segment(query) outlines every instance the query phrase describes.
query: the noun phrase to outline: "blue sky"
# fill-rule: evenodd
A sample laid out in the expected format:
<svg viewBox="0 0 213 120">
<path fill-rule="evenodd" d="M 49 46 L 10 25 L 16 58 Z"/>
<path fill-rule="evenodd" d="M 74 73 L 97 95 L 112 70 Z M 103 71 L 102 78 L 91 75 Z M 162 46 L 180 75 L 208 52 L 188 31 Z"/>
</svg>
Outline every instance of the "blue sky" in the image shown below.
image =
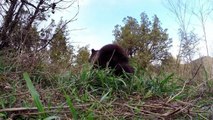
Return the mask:
<svg viewBox="0 0 213 120">
<path fill-rule="evenodd" d="M 111 43 L 115 39 L 112 32 L 116 24 L 123 25 L 122 21 L 124 17 L 129 16 L 133 17 L 140 21 L 139 17 L 142 12 L 145 12 L 151 20 L 154 15 L 157 15 L 160 20 L 162 24 L 161 25 L 163 29 L 167 28 L 169 36 L 173 39 L 173 47 L 171 51 L 173 55 L 176 55 L 178 51 L 178 38 L 177 34 L 178 26 L 174 16 L 165 6 L 165 3 L 162 3 L 163 0 L 79 0 L 80 9 L 79 13 L 77 17 L 77 21 L 70 23 L 68 27 L 70 30 L 75 29 L 82 29 L 80 30 L 71 31 L 70 37 L 72 43 L 76 46 L 82 46 L 89 45 L 89 49 L 90 48 L 100 49 L 103 45 Z M 75 5 L 68 10 L 56 13 L 57 19 L 60 14 L 65 19 L 71 18 L 77 9 Z M 209 41 L 209 52 L 212 45 L 213 37 L 211 33 L 211 28 L 213 27 L 212 20 L 207 23 L 207 37 Z M 206 55 L 204 49 L 203 51 L 204 45 L 200 43 L 200 51 L 198 54 L 201 56 Z M 197 31 L 201 30 L 201 26 L 197 25 L 196 30 Z M 213 53 L 211 52 L 210 53 L 211 56 Z M 195 22 L 194 26 L 197 24 Z"/>
</svg>

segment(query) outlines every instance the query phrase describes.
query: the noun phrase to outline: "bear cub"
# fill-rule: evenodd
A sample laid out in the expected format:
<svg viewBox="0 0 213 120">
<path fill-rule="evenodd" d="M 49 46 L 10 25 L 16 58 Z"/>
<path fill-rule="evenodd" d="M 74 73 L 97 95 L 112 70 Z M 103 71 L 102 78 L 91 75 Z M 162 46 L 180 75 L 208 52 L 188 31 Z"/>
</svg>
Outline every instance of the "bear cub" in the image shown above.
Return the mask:
<svg viewBox="0 0 213 120">
<path fill-rule="evenodd" d="M 100 50 L 96 50 L 92 49 L 91 52 L 92 53 L 88 61 L 94 65 L 94 68 L 102 68 L 100 69 L 109 68 L 114 69 L 114 74 L 117 75 L 121 75 L 124 73 L 122 72 L 130 73 L 134 73 L 134 69 L 133 67 L 129 65 L 129 60 L 128 56 L 124 50 L 124 49 L 119 46 L 115 44 L 110 44 L 103 46 Z"/>
</svg>

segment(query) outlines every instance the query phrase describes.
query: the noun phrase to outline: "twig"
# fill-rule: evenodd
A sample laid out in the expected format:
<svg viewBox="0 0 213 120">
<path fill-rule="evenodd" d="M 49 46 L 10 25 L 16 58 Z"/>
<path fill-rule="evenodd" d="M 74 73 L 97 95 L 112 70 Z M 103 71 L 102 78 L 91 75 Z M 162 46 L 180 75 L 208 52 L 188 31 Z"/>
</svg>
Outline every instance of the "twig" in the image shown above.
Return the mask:
<svg viewBox="0 0 213 120">
<path fill-rule="evenodd" d="M 140 110 L 141 112 L 150 114 L 155 116 L 159 118 L 166 117 L 164 115 L 157 113 L 156 113 L 149 111 L 144 110 Z M 124 104 L 124 106 L 134 109 L 139 109 L 134 107 L 133 107 L 127 104 Z"/>
<path fill-rule="evenodd" d="M 13 96 L 19 96 L 29 94 L 29 92 L 24 92 L 22 93 L 16 93 L 8 95 L 4 95 L 0 97 L 0 99 L 7 98 Z"/>
<path fill-rule="evenodd" d="M 195 73 L 192 77 L 192 78 L 187 81 L 187 83 L 189 83 L 195 78 L 198 73 L 198 72 L 202 65 L 202 62 L 197 69 Z"/>
<path fill-rule="evenodd" d="M 153 104 L 151 105 L 136 105 L 138 106 L 145 107 L 156 108 L 167 109 L 171 110 L 175 108 L 163 106 L 160 104 Z"/>
<path fill-rule="evenodd" d="M 183 105 L 187 105 L 194 106 L 194 104 L 193 103 L 185 102 L 180 100 L 176 100 L 177 102 Z"/>
<path fill-rule="evenodd" d="M 173 115 L 177 113 L 182 109 L 178 108 L 177 109 L 171 112 L 164 113 L 164 114 L 162 115 L 167 117 Z"/>
<path fill-rule="evenodd" d="M 24 111 L 31 111 L 38 110 L 37 107 L 33 107 L 29 108 L 25 107 L 22 107 L 18 108 L 10 108 L 0 109 L 0 112 L 9 112 Z M 68 106 L 57 106 L 55 107 L 44 107 L 44 109 L 50 109 L 48 110 L 59 109 L 67 109 L 70 107 Z M 85 104 L 81 105 L 73 105 L 78 108 L 90 106 L 92 104 Z"/>
<path fill-rule="evenodd" d="M 183 86 L 183 87 L 180 92 L 175 95 L 171 98 L 170 96 L 169 100 L 165 103 L 168 103 L 172 100 L 183 92 L 187 82 L 186 80 Z"/>
</svg>

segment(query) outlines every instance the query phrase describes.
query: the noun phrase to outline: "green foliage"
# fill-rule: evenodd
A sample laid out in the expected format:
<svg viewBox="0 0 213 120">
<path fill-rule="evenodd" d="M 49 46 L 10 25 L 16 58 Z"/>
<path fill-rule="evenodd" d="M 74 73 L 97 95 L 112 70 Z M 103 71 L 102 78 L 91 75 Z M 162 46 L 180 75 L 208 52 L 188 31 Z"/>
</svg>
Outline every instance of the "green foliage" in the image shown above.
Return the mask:
<svg viewBox="0 0 213 120">
<path fill-rule="evenodd" d="M 23 73 L 23 76 L 27 84 L 27 86 L 30 92 L 32 97 L 33 97 L 33 100 L 35 104 L 38 109 L 39 112 L 44 113 L 44 111 L 45 113 L 44 108 L 39 97 L 39 95 L 34 86 L 28 74 L 29 73 L 24 72 L 26 73 Z M 47 115 L 43 114 L 43 118 L 44 117 Z"/>
<path fill-rule="evenodd" d="M 105 98 L 106 96 L 106 95 L 118 92 L 118 93 L 123 91 L 128 92 L 130 92 L 130 86 L 128 86 L 126 85 L 131 83 L 131 79 L 127 77 L 129 76 L 128 75 L 124 76 L 122 76 L 118 77 L 114 76 L 113 72 L 108 69 L 103 69 L 105 70 L 95 70 L 91 73 L 92 75 L 93 81 L 90 82 L 90 85 L 92 89 L 96 89 L 98 92 L 103 93 L 103 96 L 101 97 Z"/>
<path fill-rule="evenodd" d="M 88 48 L 88 46 L 83 47 L 79 48 L 78 52 L 77 50 L 76 63 L 77 65 L 81 65 L 87 63 L 88 63 L 89 56 L 90 54 Z"/>
<path fill-rule="evenodd" d="M 94 69 L 90 69 L 91 66 L 87 65 L 83 65 L 78 74 L 70 70 L 64 73 L 52 74 L 48 77 L 44 78 L 45 73 L 31 73 L 31 77 L 33 81 L 34 85 L 28 75 L 29 74 L 24 73 L 24 81 L 17 80 L 12 83 L 10 82 L 14 88 L 14 91 L 11 95 L 11 92 L 6 90 L 4 94 L 0 94 L 1 105 L 1 109 L 8 108 L 14 106 L 20 106 L 30 108 L 34 106 L 31 99 L 29 99 L 29 94 L 17 94 L 17 92 L 30 90 L 31 95 L 35 101 L 36 106 L 40 106 L 42 113 L 47 112 L 45 117 L 40 115 L 40 113 L 35 111 L 27 111 L 27 113 L 36 113 L 35 116 L 25 114 L 25 111 L 20 111 L 21 115 L 19 118 L 24 119 L 35 117 L 35 118 L 48 119 L 54 118 L 59 119 L 69 118 L 76 119 L 126 119 L 125 115 L 125 111 L 130 112 L 128 118 L 133 119 L 144 119 L 148 116 L 147 118 L 154 118 L 158 117 L 147 114 L 142 114 L 142 110 L 153 112 L 167 113 L 175 108 L 170 108 L 166 110 L 169 106 L 185 107 L 183 103 L 179 105 L 179 101 L 189 102 L 198 96 L 203 95 L 196 104 L 190 112 L 198 111 L 202 108 L 208 111 L 202 114 L 204 118 L 209 115 L 210 110 L 202 105 L 209 106 L 212 88 L 212 82 L 206 79 L 206 84 L 189 85 L 185 84 L 184 80 L 179 79 L 175 74 L 162 72 L 161 74 L 157 75 L 153 74 L 148 71 L 137 69 L 135 73 L 122 76 L 114 76 L 112 71 L 108 69 L 102 70 Z M 16 118 L 10 116 L 10 112 L 0 112 L 2 117 L 6 119 L 10 117 L 14 119 Z M 182 114 L 186 115 L 187 113 L 182 112 L 170 117 L 175 118 L 181 118 L 179 117 L 188 118 L 185 116 L 183 117 Z M 46 80 L 50 82 L 45 87 L 41 87 L 41 81 Z M 195 113 L 190 117 L 195 118 L 199 115 Z M 34 86 L 39 90 L 40 95 L 39 96 Z M 25 86 L 24 82 L 27 82 L 27 87 Z M 49 74 L 47 70 L 45 74 Z M 166 101 L 170 101 L 167 104 Z"/>
<path fill-rule="evenodd" d="M 140 67 L 141 65 L 145 68 L 151 63 L 154 61 L 160 61 L 167 57 L 169 55 L 168 51 L 171 46 L 172 41 L 171 40 L 168 36 L 167 31 L 167 29 L 163 29 L 160 25 L 161 25 L 159 20 L 157 16 L 156 15 L 153 17 L 153 21 L 150 21 L 146 13 L 141 13 L 141 20 L 139 25 L 138 21 L 134 18 L 130 17 L 129 16 L 123 19 L 124 25 L 125 26 L 117 25 L 115 26 L 115 30 L 112 32 L 114 32 L 115 40 L 114 42 L 119 44 L 127 50 L 129 55 L 134 58 L 137 62 Z"/>
<path fill-rule="evenodd" d="M 70 111 L 71 112 L 74 119 L 74 120 L 78 120 L 78 116 L 77 111 L 76 111 L 70 98 L 66 93 L 67 92 L 64 92 L 67 104 L 69 105 Z"/>
<path fill-rule="evenodd" d="M 148 97 L 152 97 L 149 95 L 161 97 L 168 96 L 174 94 L 179 86 L 175 85 L 174 82 L 172 82 L 174 74 L 170 74 L 170 75 L 163 76 L 162 74 L 162 76 L 160 75 L 153 78 L 150 79 L 152 80 L 146 80 L 144 85 L 146 92 L 147 90 L 146 96 Z"/>
<path fill-rule="evenodd" d="M 44 119 L 45 120 L 56 120 L 61 118 L 57 116 L 56 116 L 51 116 Z"/>
<path fill-rule="evenodd" d="M 65 5 L 64 2 L 66 1 L 62 0 L 57 2 L 54 2 L 50 0 L 44 2 L 43 0 L 36 0 L 32 2 L 29 3 L 25 1 L 17 1 L 11 2 L 6 0 L 1 2 L 1 7 L 0 11 L 2 14 L 0 17 L 1 22 L 0 25 L 0 50 L 10 49 L 29 52 L 30 51 L 37 52 L 40 50 L 44 50 L 46 49 L 48 45 L 55 36 L 52 32 L 55 28 L 54 20 L 50 21 L 50 22 L 46 20 L 50 19 L 50 16 L 59 8 L 55 6 L 61 6 L 60 9 L 66 9 L 70 7 L 70 6 L 74 6 L 75 0 L 68 1 L 67 0 Z M 48 25 L 44 28 L 40 27 L 41 23 L 43 27 L 43 24 Z M 66 24 L 70 22 L 72 21 L 67 21 Z"/>
<path fill-rule="evenodd" d="M 72 63 L 73 48 L 67 44 L 68 39 L 67 35 L 68 37 L 67 29 L 66 31 L 66 26 L 64 26 L 64 21 L 61 20 L 58 25 L 55 31 L 55 36 L 50 45 L 50 58 L 52 63 L 58 65 L 63 68 L 65 67 L 65 68 L 70 64 Z"/>
</svg>

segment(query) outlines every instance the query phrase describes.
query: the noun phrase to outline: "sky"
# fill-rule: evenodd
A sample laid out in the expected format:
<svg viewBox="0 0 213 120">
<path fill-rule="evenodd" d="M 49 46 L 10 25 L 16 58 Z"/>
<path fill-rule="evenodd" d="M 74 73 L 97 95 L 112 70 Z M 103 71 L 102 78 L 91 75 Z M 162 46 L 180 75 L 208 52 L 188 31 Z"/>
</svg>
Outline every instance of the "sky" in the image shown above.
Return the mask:
<svg viewBox="0 0 213 120">
<path fill-rule="evenodd" d="M 175 16 L 169 10 L 166 6 L 165 1 L 161 0 L 79 0 L 79 13 L 77 17 L 76 16 L 77 20 L 73 22 L 68 25 L 68 29 L 71 30 L 70 35 L 70 41 L 75 47 L 79 46 L 80 47 L 88 45 L 90 49 L 94 48 L 95 49 L 99 49 L 103 46 L 110 43 L 114 40 L 113 31 L 116 24 L 123 25 L 122 21 L 124 17 L 130 16 L 135 18 L 139 21 L 140 13 L 145 12 L 148 16 L 151 21 L 154 15 L 158 15 L 157 16 L 161 22 L 161 27 L 168 30 L 169 37 L 173 39 L 173 46 L 170 51 L 175 57 L 178 52 L 178 25 L 176 21 Z M 68 19 L 72 18 L 78 9 L 74 4 L 70 9 L 61 11 L 55 13 L 55 18 L 60 18 L 59 16 L 63 17 L 63 19 Z M 213 55 L 212 49 L 209 47 L 213 45 L 213 34 L 211 34 L 213 26 L 213 19 L 211 18 L 207 22 L 207 37 L 210 55 Z M 198 56 L 206 56 L 205 44 L 201 43 L 199 45 L 199 49 Z M 193 22 L 192 26 L 194 27 L 193 29 L 202 36 L 201 26 L 197 22 Z"/>
</svg>

